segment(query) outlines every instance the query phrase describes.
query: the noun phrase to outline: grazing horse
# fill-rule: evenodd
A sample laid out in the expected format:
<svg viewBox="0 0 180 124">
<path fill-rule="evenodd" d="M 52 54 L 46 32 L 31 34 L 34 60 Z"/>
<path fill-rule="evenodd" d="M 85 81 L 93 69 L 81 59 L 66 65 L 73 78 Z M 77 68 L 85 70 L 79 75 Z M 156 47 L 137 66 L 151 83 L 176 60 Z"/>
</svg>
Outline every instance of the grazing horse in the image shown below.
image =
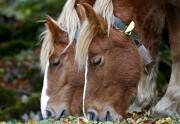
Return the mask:
<svg viewBox="0 0 180 124">
<path fill-rule="evenodd" d="M 82 106 L 82 98 L 84 82 L 84 78 L 83 76 L 84 70 L 78 70 L 76 63 L 74 63 L 75 51 L 75 42 L 71 43 L 71 44 L 67 49 L 66 47 L 68 46 L 69 42 L 68 38 L 67 33 L 60 28 L 52 19 L 48 17 L 46 20 L 47 20 L 47 27 L 48 33 L 46 38 L 44 39 L 50 38 L 47 44 L 43 44 L 43 46 L 42 50 L 46 50 L 51 49 L 52 51 L 49 55 L 49 59 L 45 61 L 47 61 L 44 78 L 44 82 L 43 87 L 41 99 L 41 109 L 43 117 L 44 118 L 48 118 L 52 117 L 56 119 L 58 119 L 63 116 L 65 117 L 69 115 L 76 115 L 81 114 Z M 48 52 L 46 51 L 41 51 L 44 52 Z"/>
<path fill-rule="evenodd" d="M 76 4 L 84 1 L 78 0 L 68 0 L 65 5 L 61 14 L 56 23 L 52 18 L 48 17 L 46 19 L 46 31 L 42 33 L 44 37 L 43 43 L 42 45 L 40 58 L 41 62 L 41 68 L 44 73 L 44 80 L 41 98 L 41 110 L 43 118 L 46 119 L 52 117 L 58 119 L 63 116 L 74 115 L 81 114 L 82 106 L 82 98 L 84 82 L 84 70 L 78 70 L 77 66 L 74 62 L 75 51 L 75 32 L 79 29 L 80 25 L 80 21 L 78 15 L 81 15 L 81 12 L 77 13 L 78 9 Z M 84 0 L 92 5 L 94 4 L 94 0 Z"/>
<path fill-rule="evenodd" d="M 137 96 L 133 104 L 128 110 L 138 110 L 145 109 L 150 106 L 155 105 L 152 109 L 152 113 L 155 117 L 157 115 L 166 116 L 176 116 L 180 117 L 180 108 L 179 110 L 180 102 L 180 76 L 178 75 L 178 71 L 180 68 L 179 62 L 180 52 L 179 50 L 180 46 L 180 41 L 179 43 L 180 37 L 179 33 L 180 31 L 180 3 L 176 0 L 147 0 L 149 1 L 138 0 L 134 1 L 130 0 L 123 0 L 119 1 L 115 0 L 113 2 L 114 11 L 114 15 L 119 18 L 125 23 L 128 24 L 132 19 L 136 25 L 134 31 L 137 35 L 140 41 L 149 51 L 153 59 L 153 62 L 147 66 L 146 65 L 147 72 L 144 73 L 139 83 Z M 171 49 L 172 67 L 171 77 L 168 88 L 163 98 L 156 104 L 157 91 L 156 88 L 156 78 L 157 68 L 158 54 L 160 41 L 164 41 L 168 42 Z"/>
<path fill-rule="evenodd" d="M 180 43 L 179 41 L 180 37 L 179 33 L 180 29 L 180 3 L 176 0 L 151 0 L 146 1 L 140 0 L 135 1 L 129 0 L 105 0 L 103 1 L 99 1 L 100 5 L 95 3 L 94 8 L 96 12 L 104 18 L 108 23 L 108 34 L 109 32 L 111 35 L 110 28 L 113 23 L 113 15 L 120 19 L 127 25 L 133 20 L 136 26 L 133 31 L 137 34 L 139 40 L 148 50 L 152 56 L 153 62 L 145 67 L 144 66 L 145 70 L 139 82 L 137 95 L 135 99 L 133 104 L 130 106 L 129 111 L 133 111 L 134 110 L 138 111 L 144 109 L 149 108 L 149 106 L 155 105 L 152 109 L 152 114 L 154 115 L 159 114 L 163 116 L 175 116 L 180 117 L 180 108 L 179 110 L 180 102 L 180 81 L 178 71 L 180 67 L 179 63 L 180 51 L 179 52 Z M 86 42 L 87 44 L 81 48 L 79 43 L 79 48 L 82 50 L 76 50 L 77 54 L 76 56 L 80 67 L 85 66 L 86 57 L 88 54 L 88 60 L 86 66 L 86 83 L 85 87 L 87 92 L 84 92 L 84 102 L 90 98 L 94 95 L 98 96 L 96 93 L 103 87 L 95 88 L 93 86 L 89 86 L 91 81 L 93 85 L 98 85 L 93 82 L 98 82 L 99 86 L 99 80 L 105 82 L 107 76 L 101 77 L 100 70 L 95 71 L 96 68 L 89 64 L 95 62 L 97 65 L 106 59 L 95 57 L 94 60 L 89 56 L 95 56 L 101 51 L 95 52 L 93 55 L 92 49 L 98 50 L 95 46 L 93 41 L 98 40 L 90 32 L 81 34 L 82 38 L 78 41 L 83 41 L 87 40 L 91 42 Z M 172 69 L 170 82 L 168 86 L 167 90 L 163 98 L 156 104 L 157 97 L 156 82 L 156 78 L 158 58 L 158 54 L 160 41 L 164 41 L 163 40 L 169 43 L 171 49 L 172 63 Z M 90 117 L 92 119 L 96 119 L 103 116 L 103 114 L 96 110 L 92 110 Z M 100 101 L 99 96 L 97 99 L 88 103 L 96 109 L 98 109 L 94 107 L 97 106 Z M 88 92 L 93 89 L 91 96 L 89 98 Z M 94 70 L 95 73 L 90 75 L 90 70 Z M 83 50 L 83 47 L 89 48 L 89 51 Z M 107 74 L 107 70 L 104 70 L 103 75 Z M 86 114 L 87 106 L 85 104 L 85 114 Z M 103 92 L 109 92 L 107 89 Z M 85 53 L 79 54 L 80 51 Z M 113 71 L 109 73 L 115 74 Z M 111 12 L 107 11 L 111 9 Z M 101 28 L 100 24 L 98 28 Z M 115 57 L 111 60 L 111 61 L 115 59 Z M 103 107 L 99 107 L 98 110 L 101 108 Z M 100 46 L 103 48 L 103 45 Z"/>
<path fill-rule="evenodd" d="M 52 117 L 58 119 L 63 116 L 74 115 L 81 113 L 82 100 L 83 82 L 84 78 L 83 77 L 83 70 L 79 72 L 74 60 L 74 45 L 75 47 L 74 39 L 74 35 L 76 31 L 80 26 L 80 22 L 76 11 L 74 8 L 75 0 L 68 0 L 63 9 L 62 13 L 58 19 L 57 23 L 49 17 L 47 19 L 47 29 L 44 33 L 45 36 L 43 42 L 41 50 L 40 58 L 41 62 L 41 67 L 42 71 L 45 71 L 44 77 L 44 81 L 43 86 L 41 98 L 41 110 L 43 118 L 46 119 Z M 69 16 L 68 12 L 74 16 Z"/>
<path fill-rule="evenodd" d="M 131 39 L 126 36 L 123 32 L 121 32 L 115 28 L 111 29 L 108 36 L 108 26 L 106 22 L 102 18 L 98 16 L 90 5 L 84 4 L 86 12 L 87 20 L 85 20 L 80 30 L 76 45 L 76 60 L 78 63 L 79 67 L 85 66 L 85 83 L 83 97 L 83 107 L 84 115 L 90 120 L 100 120 L 104 121 L 109 120 L 117 120 L 125 117 L 125 112 L 136 93 L 137 85 L 142 73 L 143 66 L 141 58 L 135 45 Z"/>
</svg>

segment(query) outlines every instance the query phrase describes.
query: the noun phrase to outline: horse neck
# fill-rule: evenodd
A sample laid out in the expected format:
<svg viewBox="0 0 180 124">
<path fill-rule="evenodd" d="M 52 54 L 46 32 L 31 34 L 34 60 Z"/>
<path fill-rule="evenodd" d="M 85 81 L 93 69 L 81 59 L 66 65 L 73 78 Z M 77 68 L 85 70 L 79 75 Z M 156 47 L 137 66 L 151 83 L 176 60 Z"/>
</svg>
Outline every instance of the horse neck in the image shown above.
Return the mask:
<svg viewBox="0 0 180 124">
<path fill-rule="evenodd" d="M 145 2 L 144 0 L 134 0 L 136 1 L 132 0 L 115 0 L 113 1 L 114 9 L 114 15 L 118 17 L 119 18 L 121 18 L 123 22 L 127 23 L 133 20 L 137 20 L 137 18 L 141 18 L 140 19 L 147 15 L 149 9 L 153 9 L 152 8 L 157 6 L 160 5 L 160 2 L 156 0 L 149 0 Z"/>
<path fill-rule="evenodd" d="M 152 16 L 159 15 L 157 14 L 164 13 L 163 7 L 164 5 L 162 1 L 163 0 L 150 0 L 146 1 L 142 0 L 113 0 L 114 11 L 114 15 L 119 18 L 127 25 L 133 20 L 136 24 L 136 28 L 144 24 L 141 22 L 144 22 L 145 24 L 146 21 L 151 20 Z M 154 12 L 159 12 L 157 13 L 152 13 Z M 160 15 L 163 16 L 163 15 L 164 14 Z"/>
<path fill-rule="evenodd" d="M 163 4 L 162 0 L 150 0 L 146 1 L 142 0 L 115 0 L 113 1 L 114 11 L 114 15 L 119 18 L 127 25 L 129 25 L 130 22 L 133 21 L 135 22 L 135 27 L 134 31 L 137 35 L 141 43 L 143 43 L 145 46 L 150 52 L 150 53 L 153 58 L 153 60 L 156 60 L 158 51 L 158 45 L 159 43 L 162 39 L 162 32 L 164 25 L 164 15 Z"/>
</svg>

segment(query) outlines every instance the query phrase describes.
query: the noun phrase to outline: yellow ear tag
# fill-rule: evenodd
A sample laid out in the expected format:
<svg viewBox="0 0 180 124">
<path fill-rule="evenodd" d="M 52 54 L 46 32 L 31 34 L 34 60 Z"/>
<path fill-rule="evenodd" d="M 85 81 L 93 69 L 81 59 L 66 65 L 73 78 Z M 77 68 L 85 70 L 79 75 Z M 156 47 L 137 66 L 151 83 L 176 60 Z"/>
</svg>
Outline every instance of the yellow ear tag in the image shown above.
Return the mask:
<svg viewBox="0 0 180 124">
<path fill-rule="evenodd" d="M 135 25 L 134 21 L 131 21 L 131 22 L 127 28 L 126 29 L 124 33 L 128 35 L 130 35 L 132 30 L 134 29 Z"/>
</svg>

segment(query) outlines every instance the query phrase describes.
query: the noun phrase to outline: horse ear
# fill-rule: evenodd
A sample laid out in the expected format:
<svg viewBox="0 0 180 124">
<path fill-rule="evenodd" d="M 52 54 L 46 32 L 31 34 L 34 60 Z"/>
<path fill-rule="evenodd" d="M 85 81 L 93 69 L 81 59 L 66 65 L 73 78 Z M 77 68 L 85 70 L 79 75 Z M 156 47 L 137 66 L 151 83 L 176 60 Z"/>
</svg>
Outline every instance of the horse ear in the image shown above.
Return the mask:
<svg viewBox="0 0 180 124">
<path fill-rule="evenodd" d="M 99 28 L 99 33 L 102 34 L 103 33 L 104 35 L 105 30 L 104 29 L 104 25 L 102 21 L 101 23 L 101 18 L 97 15 L 93 8 L 88 4 L 87 3 L 83 3 L 83 5 L 85 9 L 86 16 L 89 22 L 93 24 L 97 27 Z"/>
<path fill-rule="evenodd" d="M 49 30 L 51 33 L 53 37 L 55 37 L 59 36 L 59 33 L 64 32 L 62 30 L 52 18 L 48 16 L 46 16 L 46 25 L 45 25 L 48 30 L 49 28 Z"/>
<path fill-rule="evenodd" d="M 77 9 L 79 17 L 81 22 L 84 22 L 86 18 L 86 15 L 85 10 L 83 6 L 79 4 L 77 4 Z"/>
</svg>

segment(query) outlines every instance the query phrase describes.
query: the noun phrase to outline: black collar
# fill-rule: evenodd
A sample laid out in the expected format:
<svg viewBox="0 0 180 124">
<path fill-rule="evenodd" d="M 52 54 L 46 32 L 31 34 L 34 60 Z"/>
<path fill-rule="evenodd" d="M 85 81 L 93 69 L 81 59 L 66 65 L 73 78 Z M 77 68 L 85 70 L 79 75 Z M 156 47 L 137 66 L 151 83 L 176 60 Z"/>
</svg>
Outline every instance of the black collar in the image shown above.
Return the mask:
<svg viewBox="0 0 180 124">
<path fill-rule="evenodd" d="M 124 32 L 126 30 L 127 26 L 118 18 L 114 16 L 114 21 L 113 25 L 114 27 L 122 32 Z M 140 43 L 137 36 L 134 32 L 130 32 L 132 33 L 128 36 L 131 37 L 137 46 L 141 45 L 140 44 Z M 77 40 L 79 32 L 79 30 L 77 30 L 75 34 L 74 39 Z"/>
<path fill-rule="evenodd" d="M 144 45 L 140 43 L 136 34 L 132 31 L 129 33 L 128 32 L 128 37 L 129 37 L 133 40 L 136 45 L 138 49 L 138 51 L 140 55 L 145 66 L 151 63 L 152 63 L 153 60 L 149 52 L 145 47 Z M 127 28 L 127 26 L 118 18 L 114 16 L 114 21 L 113 25 L 114 27 L 122 32 L 126 32 L 125 31 Z"/>
<path fill-rule="evenodd" d="M 113 25 L 114 27 L 122 32 L 126 32 L 125 31 L 127 27 L 120 19 L 114 16 L 114 21 Z M 132 39 L 133 39 L 133 40 L 137 46 L 140 46 L 140 43 L 136 34 L 132 31 L 130 34 L 131 35 L 127 35 Z"/>
</svg>

